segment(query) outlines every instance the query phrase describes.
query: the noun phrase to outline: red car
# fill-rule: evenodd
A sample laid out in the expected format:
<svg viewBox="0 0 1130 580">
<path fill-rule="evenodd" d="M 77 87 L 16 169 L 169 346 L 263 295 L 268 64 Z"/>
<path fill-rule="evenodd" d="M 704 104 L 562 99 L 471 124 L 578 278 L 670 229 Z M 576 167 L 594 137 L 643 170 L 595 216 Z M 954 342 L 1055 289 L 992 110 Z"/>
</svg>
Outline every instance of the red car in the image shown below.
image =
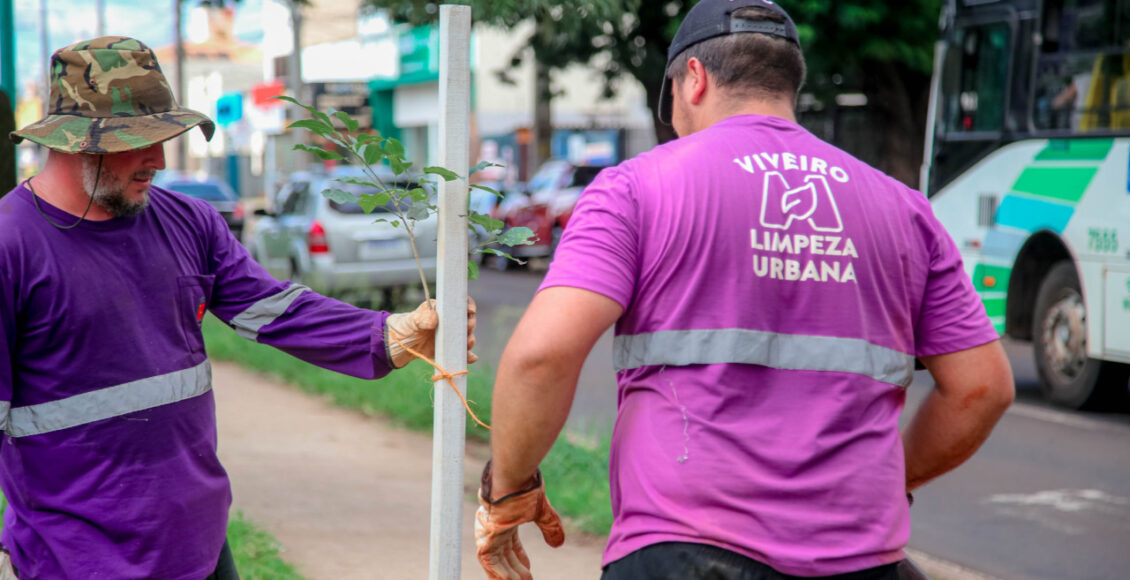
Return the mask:
<svg viewBox="0 0 1130 580">
<path fill-rule="evenodd" d="M 517 258 L 546 257 L 551 256 L 561 235 L 584 188 L 593 181 L 598 173 L 606 167 L 600 166 L 577 166 L 563 160 L 553 160 L 545 162 L 529 182 L 525 192 L 513 192 L 507 195 L 494 210 L 494 217 L 503 221 L 507 227 L 529 227 L 537 238 L 534 245 L 512 247 L 509 252 Z"/>
</svg>

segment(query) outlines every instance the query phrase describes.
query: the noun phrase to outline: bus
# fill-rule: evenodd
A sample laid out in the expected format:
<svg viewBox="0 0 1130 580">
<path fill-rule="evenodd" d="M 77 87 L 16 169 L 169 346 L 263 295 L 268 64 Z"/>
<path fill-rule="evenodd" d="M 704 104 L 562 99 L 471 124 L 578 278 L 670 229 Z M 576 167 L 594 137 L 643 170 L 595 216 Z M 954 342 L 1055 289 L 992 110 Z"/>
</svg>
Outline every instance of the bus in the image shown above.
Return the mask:
<svg viewBox="0 0 1130 580">
<path fill-rule="evenodd" d="M 1002 335 L 1031 343 L 1044 398 L 1057 406 L 1114 410 L 1130 400 L 1130 55 L 1130 0 L 947 0 L 941 16 L 941 34 L 937 45 L 921 186 L 963 254 L 966 269 L 994 325 Z"/>
</svg>

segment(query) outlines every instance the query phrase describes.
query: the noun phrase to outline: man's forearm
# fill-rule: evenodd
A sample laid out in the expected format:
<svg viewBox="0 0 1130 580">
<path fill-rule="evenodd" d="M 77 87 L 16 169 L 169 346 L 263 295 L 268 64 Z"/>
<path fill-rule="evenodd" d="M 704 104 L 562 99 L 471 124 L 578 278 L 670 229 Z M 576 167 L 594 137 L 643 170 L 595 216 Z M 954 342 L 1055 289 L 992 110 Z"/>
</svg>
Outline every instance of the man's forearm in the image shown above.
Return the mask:
<svg viewBox="0 0 1130 580">
<path fill-rule="evenodd" d="M 1012 401 L 1014 395 L 1011 371 L 999 343 L 991 343 L 964 352 L 931 359 L 926 363 L 937 383 L 937 387 L 920 407 L 903 435 L 907 491 L 912 491 L 927 482 L 955 468 L 971 457 L 985 441 Z"/>
<path fill-rule="evenodd" d="M 530 356 L 523 352 L 513 352 L 508 348 L 497 375 L 492 407 L 492 495 L 497 498 L 522 489 L 552 446 L 564 425 L 570 409 L 580 368 L 563 368 L 561 364 L 546 357 Z"/>
<path fill-rule="evenodd" d="M 522 489 L 552 446 L 567 420 L 582 366 L 596 341 L 622 313 L 622 306 L 607 297 L 584 290 L 565 287 L 554 287 L 538 292 L 507 345 L 499 366 L 494 389 L 492 417 L 492 496 L 497 498 Z"/>
</svg>

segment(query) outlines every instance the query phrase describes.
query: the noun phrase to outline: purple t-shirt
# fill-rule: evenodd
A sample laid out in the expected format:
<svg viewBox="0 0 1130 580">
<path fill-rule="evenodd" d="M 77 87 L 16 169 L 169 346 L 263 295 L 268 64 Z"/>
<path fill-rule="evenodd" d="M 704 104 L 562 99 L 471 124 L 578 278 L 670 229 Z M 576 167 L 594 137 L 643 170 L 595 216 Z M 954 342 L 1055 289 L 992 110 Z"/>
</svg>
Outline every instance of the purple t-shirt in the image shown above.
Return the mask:
<svg viewBox="0 0 1130 580">
<path fill-rule="evenodd" d="M 605 565 L 647 545 L 670 541 L 706 543 L 738 552 L 789 574 L 808 576 L 843 573 L 898 561 L 910 534 L 903 455 L 897 424 L 916 357 L 962 351 L 998 339 L 965 273 L 955 244 L 935 219 L 926 198 L 782 119 L 751 115 L 732 117 L 602 172 L 582 194 L 541 289 L 562 285 L 590 290 L 615 300 L 626 309 L 616 326 L 615 353 L 619 394 L 610 465 L 613 525 L 604 557 Z"/>
<path fill-rule="evenodd" d="M 198 580 L 213 572 L 225 535 L 231 492 L 226 474 L 218 460 L 212 380 L 199 323 L 207 310 L 248 337 L 327 368 L 360 377 L 376 378 L 389 372 L 382 335 L 385 313 L 364 311 L 270 277 L 232 236 L 219 214 L 204 202 L 153 187 L 150 206 L 136 217 L 82 223 L 67 232 L 54 228 L 36 209 L 30 192 L 22 185 L 0 200 L 0 481 L 8 503 L 2 540 L 23 578 L 147 578 Z M 77 218 L 39 200 L 41 212 L 60 225 L 71 225 Z"/>
</svg>

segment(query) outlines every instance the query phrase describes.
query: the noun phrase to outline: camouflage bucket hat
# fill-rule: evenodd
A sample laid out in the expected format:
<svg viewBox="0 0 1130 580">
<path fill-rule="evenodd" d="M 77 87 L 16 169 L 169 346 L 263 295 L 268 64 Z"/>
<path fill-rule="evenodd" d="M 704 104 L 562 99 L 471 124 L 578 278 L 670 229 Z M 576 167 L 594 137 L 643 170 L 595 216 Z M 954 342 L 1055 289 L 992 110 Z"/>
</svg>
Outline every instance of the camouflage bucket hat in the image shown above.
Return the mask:
<svg viewBox="0 0 1130 580">
<path fill-rule="evenodd" d="M 108 154 L 140 149 L 168 140 L 196 126 L 200 127 L 206 139 L 210 140 L 215 130 L 212 120 L 200 113 L 178 106 L 152 50 L 140 41 L 126 37 L 114 36 L 79 42 L 58 50 L 52 55 L 50 69 L 50 103 L 47 117 L 9 135 L 12 141 L 18 143 L 24 138 L 63 153 Z"/>
</svg>

